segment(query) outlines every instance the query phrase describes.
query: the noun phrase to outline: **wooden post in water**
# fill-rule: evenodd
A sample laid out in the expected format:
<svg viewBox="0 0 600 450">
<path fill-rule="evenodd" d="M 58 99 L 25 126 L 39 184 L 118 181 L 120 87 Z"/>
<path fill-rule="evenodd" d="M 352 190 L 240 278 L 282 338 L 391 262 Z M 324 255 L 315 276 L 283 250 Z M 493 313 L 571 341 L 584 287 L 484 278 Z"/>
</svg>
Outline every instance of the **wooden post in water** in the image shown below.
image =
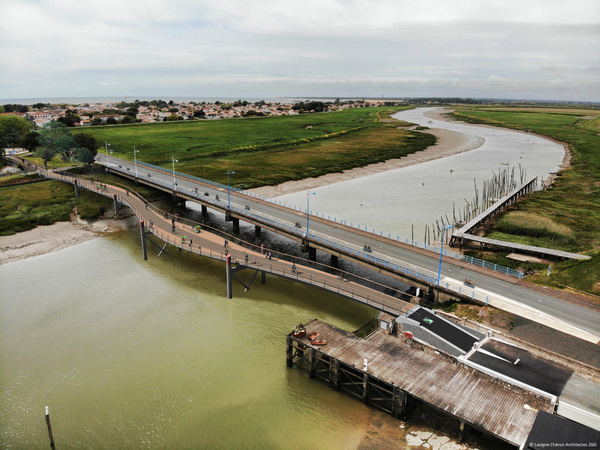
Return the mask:
<svg viewBox="0 0 600 450">
<path fill-rule="evenodd" d="M 293 351 L 292 340 L 290 336 L 288 335 L 286 339 L 286 361 L 287 367 L 293 367 Z"/>
<path fill-rule="evenodd" d="M 313 379 L 315 375 L 316 357 L 315 353 L 315 349 L 311 347 L 309 351 L 309 379 Z"/>
<path fill-rule="evenodd" d="M 50 419 L 49 412 L 49 408 L 47 405 L 45 409 L 45 414 L 48 431 L 50 441 L 51 449 L 55 450 L 55 446 L 53 436 Z"/>
</svg>

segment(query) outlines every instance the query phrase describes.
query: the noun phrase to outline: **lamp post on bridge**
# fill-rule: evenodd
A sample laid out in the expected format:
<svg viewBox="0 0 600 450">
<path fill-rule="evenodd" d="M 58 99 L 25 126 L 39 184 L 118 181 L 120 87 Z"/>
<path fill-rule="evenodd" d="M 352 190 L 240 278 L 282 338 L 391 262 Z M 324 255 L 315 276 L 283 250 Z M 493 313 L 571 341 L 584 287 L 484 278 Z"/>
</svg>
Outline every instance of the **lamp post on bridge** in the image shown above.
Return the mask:
<svg viewBox="0 0 600 450">
<path fill-rule="evenodd" d="M 451 229 L 454 227 L 451 225 L 447 226 L 443 226 L 442 229 L 442 241 L 441 245 L 440 256 L 438 274 L 438 286 L 440 286 L 441 282 L 441 270 L 443 253 L 444 235 L 445 230 L 447 229 Z"/>
<path fill-rule="evenodd" d="M 179 162 L 178 161 L 177 159 L 176 161 L 172 155 L 172 159 L 173 175 L 173 183 L 174 187 L 177 186 L 175 175 L 174 164 L 175 162 Z"/>
<path fill-rule="evenodd" d="M 111 145 L 105 141 L 105 145 L 106 159 L 106 163 L 108 166 L 108 147 Z"/>
<path fill-rule="evenodd" d="M 307 192 L 307 207 L 306 212 L 307 216 L 306 235 L 307 240 L 309 237 L 309 204 L 310 194 L 314 195 L 317 193 L 313 192 L 311 194 L 310 190 L 308 191 Z"/>
<path fill-rule="evenodd" d="M 137 179 L 138 174 L 137 169 L 137 162 L 136 153 L 140 152 L 134 148 L 134 157 L 135 173 Z"/>
<path fill-rule="evenodd" d="M 228 191 L 228 209 L 230 209 L 230 204 L 231 206 L 230 199 L 230 174 L 235 174 L 235 171 L 229 171 L 228 169 L 227 173 Z"/>
</svg>

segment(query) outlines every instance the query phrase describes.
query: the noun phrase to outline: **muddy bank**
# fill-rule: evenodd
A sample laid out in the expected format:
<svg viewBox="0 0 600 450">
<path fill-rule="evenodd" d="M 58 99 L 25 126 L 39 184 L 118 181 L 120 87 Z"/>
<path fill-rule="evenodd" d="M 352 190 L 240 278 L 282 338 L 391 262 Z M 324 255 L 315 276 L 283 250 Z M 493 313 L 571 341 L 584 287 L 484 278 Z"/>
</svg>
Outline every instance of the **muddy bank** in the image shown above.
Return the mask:
<svg viewBox="0 0 600 450">
<path fill-rule="evenodd" d="M 91 223 L 81 220 L 74 214 L 69 222 L 60 222 L 46 226 L 39 226 L 34 229 L 8 236 L 0 236 L 0 265 L 56 251 L 85 242 L 105 234 L 123 230 L 137 225 L 137 218 L 128 208 L 122 210 L 117 217 L 110 213 L 104 216 L 99 220 Z"/>
<path fill-rule="evenodd" d="M 419 130 L 433 135 L 438 138 L 436 144 L 422 151 L 414 153 L 398 159 L 393 159 L 383 162 L 353 169 L 338 173 L 333 173 L 314 178 L 286 182 L 276 186 L 266 186 L 250 190 L 250 192 L 269 197 L 276 197 L 281 195 L 303 191 L 371 175 L 450 156 L 478 148 L 486 141 L 478 136 L 471 136 L 449 130 L 429 129 L 430 130 Z"/>
</svg>

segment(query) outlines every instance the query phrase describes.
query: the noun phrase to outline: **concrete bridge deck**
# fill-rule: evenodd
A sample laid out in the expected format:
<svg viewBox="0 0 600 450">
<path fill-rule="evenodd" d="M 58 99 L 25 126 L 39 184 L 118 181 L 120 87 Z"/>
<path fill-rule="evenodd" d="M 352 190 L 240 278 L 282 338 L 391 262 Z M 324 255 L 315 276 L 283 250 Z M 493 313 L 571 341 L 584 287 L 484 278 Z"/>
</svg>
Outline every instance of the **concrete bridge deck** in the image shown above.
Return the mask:
<svg viewBox="0 0 600 450">
<path fill-rule="evenodd" d="M 298 219 L 298 212 L 231 192 L 232 208 L 229 213 L 244 221 L 296 239 L 306 245 L 316 247 L 333 255 L 344 258 L 369 268 L 404 281 L 411 285 L 430 288 L 438 294 L 458 298 L 464 297 L 497 307 L 595 343 L 600 342 L 600 313 L 567 303 L 550 296 L 515 285 L 518 280 L 487 271 L 478 267 L 468 266 L 444 256 L 442 267 L 442 284 L 437 286 L 437 271 L 440 256 L 412 247 L 408 248 L 400 243 L 365 232 L 361 232 L 323 219 L 311 220 L 311 240 L 289 231 Z M 214 197 L 218 194 L 223 195 L 223 191 L 183 179 L 177 179 L 180 188 L 188 182 L 190 191 L 194 192 L 194 186 L 199 187 L 200 192 L 209 191 L 208 201 L 203 194 L 199 200 L 190 195 L 190 200 L 225 211 L 228 206 Z M 362 248 L 357 242 L 368 242 L 372 250 L 366 257 L 357 248 Z M 467 277 L 475 282 L 475 288 L 465 286 L 462 281 Z M 63 181 L 73 182 L 71 177 L 64 177 Z M 243 204 L 250 204 L 250 210 L 245 210 Z M 152 177 L 158 181 L 160 173 Z M 178 196 L 184 196 L 180 191 L 175 191 Z M 162 186 L 163 190 L 174 192 L 170 189 Z M 47 176 L 60 176 L 43 172 Z"/>
</svg>

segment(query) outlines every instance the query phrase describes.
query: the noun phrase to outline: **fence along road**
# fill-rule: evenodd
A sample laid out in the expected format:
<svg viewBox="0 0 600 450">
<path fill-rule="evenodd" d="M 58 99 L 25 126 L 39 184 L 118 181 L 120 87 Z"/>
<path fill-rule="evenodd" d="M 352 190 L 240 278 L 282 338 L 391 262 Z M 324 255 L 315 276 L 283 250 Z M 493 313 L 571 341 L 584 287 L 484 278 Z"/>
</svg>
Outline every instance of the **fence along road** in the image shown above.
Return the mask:
<svg viewBox="0 0 600 450">
<path fill-rule="evenodd" d="M 548 295 L 538 293 L 518 284 L 519 279 L 496 274 L 445 256 L 442 268 L 441 286 L 456 293 L 545 324 L 554 328 L 596 343 L 600 341 L 600 313 L 564 301 Z M 407 275 L 429 285 L 437 284 L 439 255 L 404 244 L 388 237 L 342 225 L 337 218 L 310 216 L 310 245 L 325 251 L 370 266 L 375 270 L 392 274 Z M 137 169 L 137 179 L 141 182 L 222 211 L 227 210 L 227 187 L 216 183 L 207 184 L 190 178 L 176 175 L 174 184 L 173 173 L 166 169 L 158 170 L 148 165 L 138 163 L 137 167 L 129 161 L 99 154 L 97 158 L 111 170 L 134 179 Z M 263 226 L 298 241 L 305 239 L 306 211 L 276 204 L 231 188 L 231 211 L 243 220 L 258 226 Z M 465 278 L 475 282 L 475 289 L 467 287 L 462 283 Z M 372 249 L 369 253 L 362 251 L 365 245 Z M 301 222 L 302 228 L 295 227 L 295 222 Z"/>
<path fill-rule="evenodd" d="M 208 226 L 202 225 L 203 230 L 197 233 L 189 223 L 175 222 L 173 231 L 171 218 L 166 218 L 163 212 L 132 192 L 130 193 L 124 188 L 74 177 L 57 172 L 40 170 L 41 176 L 73 184 L 76 179 L 78 189 L 86 189 L 111 198 L 116 198 L 117 202 L 128 206 L 141 221 L 145 233 L 150 233 L 164 242 L 180 249 L 225 262 L 227 255 L 231 255 L 234 263 L 239 268 L 248 268 L 251 273 L 243 278 L 253 278 L 257 272 L 264 272 L 282 277 L 327 291 L 367 305 L 386 313 L 400 315 L 407 313 L 414 305 L 398 298 L 349 280 L 340 278 L 337 274 L 330 274 L 320 270 L 299 265 L 293 270 L 291 261 L 280 259 L 267 259 L 265 254 L 261 254 L 261 248 L 246 242 L 256 250 L 244 247 L 228 240 L 226 246 L 223 237 L 205 230 Z M 249 290 L 252 281 L 237 280 Z M 169 251 L 166 245 L 163 250 Z M 397 295 L 403 294 L 396 290 Z M 358 280 L 361 277 L 352 276 Z M 156 253 L 161 251 L 159 246 Z M 369 282 L 374 285 L 378 283 Z"/>
</svg>

